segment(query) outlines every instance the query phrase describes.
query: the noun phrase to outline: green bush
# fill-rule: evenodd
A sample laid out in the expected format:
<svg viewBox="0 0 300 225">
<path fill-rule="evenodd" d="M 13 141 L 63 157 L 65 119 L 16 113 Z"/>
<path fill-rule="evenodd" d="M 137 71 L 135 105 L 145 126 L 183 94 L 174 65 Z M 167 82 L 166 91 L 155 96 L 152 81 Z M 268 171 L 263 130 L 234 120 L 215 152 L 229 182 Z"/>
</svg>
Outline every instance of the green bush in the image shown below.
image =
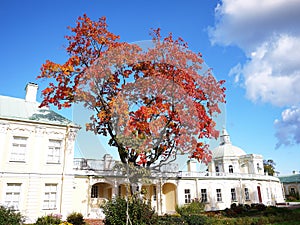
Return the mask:
<svg viewBox="0 0 300 225">
<path fill-rule="evenodd" d="M 169 224 L 176 225 L 181 225 L 185 223 L 184 219 L 181 217 L 171 215 L 167 215 L 167 214 L 163 216 L 158 216 L 154 223 L 152 224 L 159 225 L 171 225 Z"/>
<path fill-rule="evenodd" d="M 199 214 L 203 212 L 204 212 L 204 204 L 198 201 L 195 201 L 188 204 L 181 206 L 176 206 L 176 212 L 182 216 L 186 215 L 195 214 Z"/>
<path fill-rule="evenodd" d="M 38 218 L 35 224 L 36 225 L 58 225 L 62 222 L 61 219 L 61 215 L 57 214 L 49 214 L 49 215 L 41 217 Z"/>
<path fill-rule="evenodd" d="M 7 208 L 3 206 L 0 206 L 0 225 L 18 225 L 24 221 L 24 219 L 22 215 L 18 212 L 15 211 L 11 208 Z"/>
<path fill-rule="evenodd" d="M 251 208 L 254 209 L 258 210 L 259 211 L 265 211 L 267 208 L 268 207 L 261 203 L 257 204 L 251 204 Z"/>
<path fill-rule="evenodd" d="M 85 224 L 84 219 L 82 214 L 80 213 L 73 212 L 73 214 L 72 212 L 69 216 L 68 214 L 67 221 L 68 222 L 74 225 L 83 225 Z"/>
<path fill-rule="evenodd" d="M 128 205 L 128 214 L 132 225 L 141 225 L 152 224 L 155 217 L 155 213 L 150 204 L 146 203 L 135 195 L 127 200 L 125 198 L 117 198 L 107 202 L 102 208 L 105 215 L 104 225 L 109 225 L 116 225 L 114 224 L 122 225 L 126 224 L 127 216 L 127 203 Z"/>
<path fill-rule="evenodd" d="M 189 215 L 184 215 L 183 217 L 185 221 L 186 221 L 188 225 L 203 225 L 207 224 L 207 217 L 205 215 L 197 214 L 191 214 Z"/>
</svg>

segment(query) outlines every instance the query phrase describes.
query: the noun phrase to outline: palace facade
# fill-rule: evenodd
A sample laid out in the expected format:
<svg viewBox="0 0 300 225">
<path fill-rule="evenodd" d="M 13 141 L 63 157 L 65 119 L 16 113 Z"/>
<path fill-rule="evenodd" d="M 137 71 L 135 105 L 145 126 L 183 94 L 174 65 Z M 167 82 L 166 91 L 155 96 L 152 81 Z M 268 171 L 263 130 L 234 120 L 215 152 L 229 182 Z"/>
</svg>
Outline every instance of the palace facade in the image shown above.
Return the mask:
<svg viewBox="0 0 300 225">
<path fill-rule="evenodd" d="M 107 154 L 101 159 L 74 158 L 74 146 L 76 134 L 80 127 L 69 120 L 56 113 L 48 108 L 40 108 L 36 98 L 38 86 L 30 82 L 26 87 L 26 99 L 21 99 L 4 96 L 0 96 L 0 204 L 20 211 L 26 218 L 26 222 L 31 223 L 35 222 L 38 217 L 50 214 L 60 214 L 64 217 L 73 212 L 80 212 L 87 218 L 104 218 L 100 205 L 117 196 L 126 196 L 129 179 L 126 173 L 115 169 L 119 162 Z M 247 154 L 241 149 L 233 145 L 227 132 L 224 129 L 221 133 L 219 146 L 213 150 L 213 158 L 206 171 L 199 171 L 197 163 L 191 160 L 187 162 L 186 171 L 180 171 L 177 163 L 170 163 L 164 166 L 158 171 L 151 171 L 147 178 L 148 182 L 143 183 L 142 179 L 137 179 L 136 183 L 131 184 L 136 191 L 142 191 L 144 198 L 148 199 L 158 214 L 174 213 L 176 205 L 184 205 L 196 200 L 204 202 L 206 210 L 220 210 L 230 207 L 231 203 L 242 204 L 260 203 L 268 205 L 284 202 L 283 189 L 282 185 L 277 177 L 265 175 L 263 171 L 263 159 L 261 155 Z"/>
</svg>

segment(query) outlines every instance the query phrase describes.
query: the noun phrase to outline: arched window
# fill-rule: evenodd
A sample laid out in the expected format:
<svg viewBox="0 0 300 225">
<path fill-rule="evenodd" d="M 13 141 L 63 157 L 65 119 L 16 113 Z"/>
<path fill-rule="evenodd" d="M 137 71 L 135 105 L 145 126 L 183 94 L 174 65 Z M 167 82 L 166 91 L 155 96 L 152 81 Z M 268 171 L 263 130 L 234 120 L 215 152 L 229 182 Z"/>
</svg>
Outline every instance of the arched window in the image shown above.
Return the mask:
<svg viewBox="0 0 300 225">
<path fill-rule="evenodd" d="M 260 169 L 260 165 L 261 164 L 257 163 L 257 171 L 260 172 L 261 168 Z"/>
<path fill-rule="evenodd" d="M 229 165 L 229 173 L 233 173 L 233 166 L 231 165 Z"/>
</svg>

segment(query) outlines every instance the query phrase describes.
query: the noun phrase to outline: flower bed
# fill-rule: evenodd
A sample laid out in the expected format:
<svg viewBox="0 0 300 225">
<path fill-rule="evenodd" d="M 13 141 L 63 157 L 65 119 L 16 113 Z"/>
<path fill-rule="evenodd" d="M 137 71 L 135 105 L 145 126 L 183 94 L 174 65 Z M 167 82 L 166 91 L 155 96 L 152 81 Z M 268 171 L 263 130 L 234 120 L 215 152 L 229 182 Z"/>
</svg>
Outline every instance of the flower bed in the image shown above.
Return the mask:
<svg viewBox="0 0 300 225">
<path fill-rule="evenodd" d="M 101 219 L 85 219 L 85 222 L 89 225 L 104 225 L 104 224 Z"/>
</svg>

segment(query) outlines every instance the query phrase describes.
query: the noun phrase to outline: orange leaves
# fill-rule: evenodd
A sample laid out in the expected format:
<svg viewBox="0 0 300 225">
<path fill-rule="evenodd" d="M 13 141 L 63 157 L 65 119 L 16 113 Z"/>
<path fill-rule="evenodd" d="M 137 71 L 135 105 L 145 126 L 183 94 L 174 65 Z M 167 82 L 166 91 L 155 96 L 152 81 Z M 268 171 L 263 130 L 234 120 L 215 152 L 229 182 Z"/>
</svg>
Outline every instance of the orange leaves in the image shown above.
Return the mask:
<svg viewBox="0 0 300 225">
<path fill-rule="evenodd" d="M 119 36 L 109 32 L 105 16 L 97 21 L 93 21 L 85 14 L 77 19 L 76 27 L 69 27 L 73 35 L 64 37 L 70 42 L 66 49 L 70 57 L 65 63 L 59 64 L 48 60 L 41 66 L 41 74 L 37 77 L 55 80 L 42 92 L 44 99 L 41 105 L 53 104 L 59 108 L 68 107 L 77 102 L 81 102 L 88 108 L 95 111 L 85 128 L 101 135 L 110 135 L 110 145 L 117 147 L 122 162 L 132 162 L 136 165 L 149 166 L 160 160 L 164 161 L 178 152 L 190 154 L 191 157 L 207 163 L 210 159 L 210 154 L 207 145 L 203 144 L 203 138 L 217 137 L 213 115 L 221 112 L 217 104 L 225 101 L 223 81 L 217 81 L 208 69 L 204 69 L 202 55 L 188 50 L 188 44 L 181 38 L 175 39 L 172 34 L 162 39 L 159 29 L 152 31 L 152 47 L 143 50 L 137 45 L 119 41 Z"/>
<path fill-rule="evenodd" d="M 54 89 L 50 87 L 48 87 L 42 91 L 43 96 L 44 95 L 48 95 L 48 94 L 53 92 Z"/>
</svg>

